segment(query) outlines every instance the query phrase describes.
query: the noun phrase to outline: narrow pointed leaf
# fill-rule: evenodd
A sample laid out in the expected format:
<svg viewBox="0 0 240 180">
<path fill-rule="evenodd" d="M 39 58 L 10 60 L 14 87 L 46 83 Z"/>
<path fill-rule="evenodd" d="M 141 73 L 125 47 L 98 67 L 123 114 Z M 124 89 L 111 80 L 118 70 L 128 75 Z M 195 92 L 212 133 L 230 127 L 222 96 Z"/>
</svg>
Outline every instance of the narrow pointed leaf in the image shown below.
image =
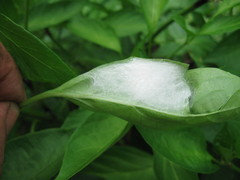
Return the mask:
<svg viewBox="0 0 240 180">
<path fill-rule="evenodd" d="M 57 176 L 56 180 L 63 180 L 68 179 L 80 171 L 85 167 L 91 162 L 99 156 L 108 148 L 121 138 L 128 128 L 128 123 L 125 121 L 113 116 L 102 114 L 96 113 L 88 118 L 87 123 L 77 129 L 73 134 L 68 144 L 67 149 L 65 153 L 62 166 L 58 176 Z"/>
<path fill-rule="evenodd" d="M 30 180 L 31 179 L 42 180 L 46 180 L 50 179 L 57 174 L 58 171 L 61 166 L 61 164 L 66 146 L 71 134 L 71 131 L 69 131 L 58 129 L 49 129 L 26 135 L 12 140 L 7 143 L 5 151 L 4 161 L 1 179 L 7 180 L 20 179 Z"/>
<path fill-rule="evenodd" d="M 70 67 L 69 67 L 52 51 L 42 42 L 36 37 L 18 25 L 2 14 L 0 14 L 0 41 L 5 45 L 12 55 L 20 68 L 25 78 L 33 81 L 44 82 L 58 83 L 59 84 L 63 83 L 76 76 L 75 74 Z"/>
<path fill-rule="evenodd" d="M 142 31 L 146 31 L 147 29 L 147 27 L 143 17 L 140 13 L 133 11 L 122 11 L 113 15 L 106 19 L 106 21 L 115 31 L 118 36 L 121 37 L 132 35 Z"/>
<path fill-rule="evenodd" d="M 168 0 L 140 0 L 140 2 L 143 12 L 144 15 L 149 28 L 150 33 L 151 32 L 155 31 L 156 28 L 159 20 L 163 12 L 165 7 L 168 2 Z"/>
<path fill-rule="evenodd" d="M 222 34 L 223 33 L 235 31 L 235 30 L 240 29 L 240 16 L 221 16 L 216 18 L 215 18 L 209 22 L 206 23 L 201 30 L 199 34 L 204 35 Z"/>
<path fill-rule="evenodd" d="M 84 1 L 62 1 L 64 2 L 59 2 L 51 4 L 42 4 L 31 9 L 29 16 L 30 17 L 29 22 L 29 29 L 32 31 L 38 30 L 51 26 L 58 24 L 69 19 L 73 16 L 80 12 L 81 9 L 83 5 Z"/>
<path fill-rule="evenodd" d="M 237 31 L 227 36 L 221 41 L 218 44 L 215 49 L 212 50 L 211 53 L 209 53 L 207 57 L 202 60 L 206 63 L 217 65 L 220 68 L 224 70 L 239 76 L 240 74 L 240 70 L 239 72 L 240 66 L 239 62 L 238 64 L 237 61 L 237 60 L 240 55 L 240 31 Z"/>
<path fill-rule="evenodd" d="M 119 52 L 121 52 L 121 47 L 120 42 L 116 34 L 112 28 L 105 23 L 97 20 L 89 19 L 80 17 L 76 17 L 69 23 L 68 28 L 71 32 L 80 37 L 89 41 L 97 44 L 106 48 Z"/>
<path fill-rule="evenodd" d="M 224 0 L 220 2 L 219 5 L 218 9 L 217 10 L 214 15 L 215 16 L 217 16 L 234 7 L 240 4 L 240 0 Z"/>
</svg>

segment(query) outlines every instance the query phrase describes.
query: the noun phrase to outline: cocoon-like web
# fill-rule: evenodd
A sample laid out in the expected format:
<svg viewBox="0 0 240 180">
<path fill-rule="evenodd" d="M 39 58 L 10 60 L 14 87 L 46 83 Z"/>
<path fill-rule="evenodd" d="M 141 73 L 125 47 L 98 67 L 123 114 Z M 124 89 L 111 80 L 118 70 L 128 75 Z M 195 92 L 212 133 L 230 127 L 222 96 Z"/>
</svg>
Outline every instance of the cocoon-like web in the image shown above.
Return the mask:
<svg viewBox="0 0 240 180">
<path fill-rule="evenodd" d="M 178 113 L 182 114 L 189 111 L 189 99 L 191 95 L 191 89 L 184 77 L 186 72 L 187 68 L 179 64 L 162 60 L 152 60 L 133 57 L 126 61 L 120 61 L 117 63 L 101 66 L 85 74 L 85 76 L 90 76 L 92 80 L 92 83 L 88 90 L 96 96 L 108 100 L 131 105 L 146 107 L 165 112 Z"/>
</svg>

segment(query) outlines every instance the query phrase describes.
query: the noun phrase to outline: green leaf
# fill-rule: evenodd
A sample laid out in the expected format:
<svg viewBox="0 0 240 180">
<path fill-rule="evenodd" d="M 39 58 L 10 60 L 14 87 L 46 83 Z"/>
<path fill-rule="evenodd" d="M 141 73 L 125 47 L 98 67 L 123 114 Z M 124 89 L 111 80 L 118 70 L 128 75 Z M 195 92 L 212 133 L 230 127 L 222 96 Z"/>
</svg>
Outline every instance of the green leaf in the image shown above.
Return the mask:
<svg viewBox="0 0 240 180">
<path fill-rule="evenodd" d="M 144 15 L 149 28 L 149 30 L 151 33 L 155 31 L 159 20 L 161 16 L 164 11 L 165 7 L 168 2 L 168 0 L 140 0 L 140 2 L 143 12 Z"/>
<path fill-rule="evenodd" d="M 205 63 L 215 64 L 216 65 L 220 68 L 224 70 L 228 71 L 234 74 L 239 76 L 240 74 L 239 70 L 240 66 L 240 64 L 236 62 L 240 55 L 240 31 L 237 31 L 232 34 L 224 38 L 211 53 L 209 53 L 207 57 L 203 59 Z"/>
<path fill-rule="evenodd" d="M 169 130 L 167 131 L 155 130 L 157 129 L 144 128 L 138 125 L 138 129 L 147 143 L 153 148 L 153 150 L 167 158 L 169 160 L 178 165 L 191 171 L 203 173 L 211 173 L 217 170 L 217 166 L 212 163 L 213 159 L 206 149 L 206 143 L 204 138 L 202 134 L 196 129 Z"/>
<path fill-rule="evenodd" d="M 98 176 L 103 178 L 106 180 L 140 180 L 138 179 L 145 180 L 155 180 L 156 178 L 153 169 L 153 157 L 145 152 L 129 146 L 114 146 L 103 154 L 86 168 L 83 172 L 84 173 Z"/>
<path fill-rule="evenodd" d="M 173 17 L 175 22 L 179 25 L 185 30 L 188 35 L 193 35 L 194 33 L 190 26 L 189 27 L 184 17 L 178 14 L 177 15 Z"/>
<path fill-rule="evenodd" d="M 236 91 L 231 97 L 231 98 L 228 99 L 226 103 L 227 104 L 223 104 L 225 105 L 220 108 L 222 109 L 228 109 L 235 108 L 240 106 L 240 100 L 239 102 L 240 98 L 240 90 Z"/>
<path fill-rule="evenodd" d="M 132 35 L 137 33 L 141 31 L 146 31 L 147 27 L 146 28 L 146 24 L 142 16 L 142 15 L 137 12 L 133 11 L 120 11 L 107 18 L 106 21 L 115 31 L 118 36 L 121 37 Z"/>
<path fill-rule="evenodd" d="M 213 19 L 206 23 L 200 31 L 199 34 L 202 35 L 222 34 L 223 33 L 235 31 L 235 30 L 240 29 L 240 16 L 221 16 Z"/>
<path fill-rule="evenodd" d="M 89 108 L 94 111 L 100 111 L 109 113 L 136 124 L 151 127 L 163 129 L 177 127 L 185 127 L 187 126 L 228 121 L 228 117 L 232 116 L 238 118 L 239 116 L 239 107 L 223 110 L 218 110 L 232 94 L 239 89 L 240 78 L 236 76 L 218 69 L 212 68 L 201 68 L 187 72 L 187 79 L 185 79 L 185 75 L 188 65 L 168 60 L 154 60 L 138 58 L 130 58 L 125 60 L 103 65 L 75 78 L 59 87 L 34 97 L 22 104 L 25 105 L 38 100 L 49 97 L 62 97 L 70 99 L 77 104 Z M 210 103 L 205 106 L 213 105 L 212 109 L 204 109 L 205 104 L 201 102 L 200 97 L 209 99 Z M 214 95 L 213 91 L 217 92 Z"/>
<path fill-rule="evenodd" d="M 176 43 L 180 45 L 186 42 L 187 38 L 187 34 L 183 28 L 178 24 L 176 23 L 172 23 L 168 28 L 168 32 L 171 37 L 173 38 Z M 174 51 L 174 48 L 169 48 L 168 52 L 169 51 Z M 169 44 L 165 43 L 164 43 L 166 47 Z M 169 42 L 172 43 L 174 42 Z"/>
<path fill-rule="evenodd" d="M 79 110 L 72 111 L 68 116 L 64 122 L 62 126 L 63 129 L 71 129 L 82 126 L 93 113 L 94 112 L 90 111 L 78 109 Z"/>
<path fill-rule="evenodd" d="M 230 138 L 225 140 L 229 143 L 230 142 L 232 142 L 232 144 L 230 145 L 234 146 L 235 156 L 238 158 L 240 158 L 240 134 L 239 130 L 240 126 L 240 122 L 235 119 L 234 117 L 230 117 L 232 121 L 227 123 L 226 126 L 226 131 L 230 134 Z M 228 109 L 240 106 L 240 90 L 236 91 L 227 102 L 221 109 Z"/>
<path fill-rule="evenodd" d="M 116 51 L 120 53 L 121 51 L 121 47 L 120 42 L 114 30 L 105 23 L 101 21 L 79 17 L 77 17 L 72 20 L 68 25 L 68 29 L 73 33 L 78 36 L 82 38 L 92 42 L 109 49 Z"/>
<path fill-rule="evenodd" d="M 193 59 L 197 65 L 198 67 L 202 67 L 205 61 L 205 57 L 210 53 L 208 52 L 212 52 L 214 48 L 215 48 L 217 44 L 213 39 L 211 36 L 207 36 L 205 35 L 203 36 L 198 36 L 193 39 L 187 46 L 187 50 L 190 55 Z M 207 47 L 206 45 L 207 43 Z"/>
<path fill-rule="evenodd" d="M 215 16 L 217 16 L 234 7 L 240 4 L 240 0 L 224 0 L 220 2 L 219 5 L 218 9 L 217 10 L 214 15 Z"/>
<path fill-rule="evenodd" d="M 0 0 L 0 13 L 1 13 L 7 16 L 14 21 L 16 21 L 20 19 L 20 16 L 21 12 L 20 14 L 18 7 L 17 9 L 16 0 Z"/>
<path fill-rule="evenodd" d="M 16 61 L 24 75 L 24 77 L 33 81 L 46 82 L 56 83 L 60 84 L 65 82 L 74 77 L 75 77 L 75 73 L 52 51 L 36 37 L 27 31 L 26 31 L 21 27 L 13 22 L 8 18 L 0 13 L 0 40 L 7 48 Z"/>
<path fill-rule="evenodd" d="M 182 167 L 170 161 L 159 153 L 155 152 L 154 154 L 155 160 L 155 171 L 157 175 L 158 179 L 163 180 L 198 180 L 198 178 L 197 173 L 192 172 L 182 168 Z"/>
<path fill-rule="evenodd" d="M 62 166 L 58 176 L 57 176 L 56 180 L 63 180 L 68 179 L 78 172 L 80 171 L 96 158 L 101 155 L 104 151 L 112 145 L 123 136 L 129 127 L 127 122 L 116 117 L 104 114 L 98 114 L 96 113 L 88 118 L 87 123 L 77 129 L 73 134 L 70 140 L 66 151 L 64 157 Z"/>
<path fill-rule="evenodd" d="M 194 95 L 191 99 L 191 105 L 192 103 L 191 111 L 198 114 L 201 113 L 209 113 L 219 111 L 221 107 L 225 105 L 229 99 L 236 91 L 240 89 L 240 78 L 227 72 L 221 70 L 216 68 L 198 68 L 200 69 L 196 69 L 188 71 L 187 74 L 188 80 L 192 87 L 193 87 Z M 227 116 L 226 120 L 231 116 Z"/>
<path fill-rule="evenodd" d="M 20 179 L 31 180 L 29 179 L 44 180 L 51 179 L 55 175 L 56 175 L 59 169 L 60 168 L 66 145 L 72 131 L 68 131 L 59 129 L 49 129 L 34 133 L 25 135 L 15 139 L 11 140 L 7 143 L 5 151 L 3 169 L 1 179 L 7 180 Z"/>
<path fill-rule="evenodd" d="M 62 1 L 64 2 L 59 2 L 51 4 L 44 3 L 31 9 L 29 16 L 29 29 L 32 31 L 38 30 L 51 26 L 53 26 L 69 19 L 81 11 L 84 1 Z"/>
<path fill-rule="evenodd" d="M 230 135 L 231 141 L 231 143 L 233 140 L 233 143 L 232 143 L 234 148 L 235 156 L 238 158 L 240 158 L 240 131 L 239 133 L 240 123 L 237 121 L 231 121 L 233 122 L 229 122 L 227 125 L 227 129 Z"/>
</svg>

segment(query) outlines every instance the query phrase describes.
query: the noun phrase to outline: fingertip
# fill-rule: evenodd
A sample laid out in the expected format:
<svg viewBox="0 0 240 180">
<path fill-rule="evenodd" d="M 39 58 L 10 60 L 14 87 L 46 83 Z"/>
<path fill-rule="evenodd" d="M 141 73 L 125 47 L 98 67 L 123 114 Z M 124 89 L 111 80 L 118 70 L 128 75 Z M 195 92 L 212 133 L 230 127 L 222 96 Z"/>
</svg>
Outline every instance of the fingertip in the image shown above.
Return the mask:
<svg viewBox="0 0 240 180">
<path fill-rule="evenodd" d="M 9 107 L 6 118 L 6 123 L 7 133 L 9 133 L 16 121 L 18 117 L 19 113 L 19 108 L 17 104 L 12 102 L 9 105 Z"/>
</svg>

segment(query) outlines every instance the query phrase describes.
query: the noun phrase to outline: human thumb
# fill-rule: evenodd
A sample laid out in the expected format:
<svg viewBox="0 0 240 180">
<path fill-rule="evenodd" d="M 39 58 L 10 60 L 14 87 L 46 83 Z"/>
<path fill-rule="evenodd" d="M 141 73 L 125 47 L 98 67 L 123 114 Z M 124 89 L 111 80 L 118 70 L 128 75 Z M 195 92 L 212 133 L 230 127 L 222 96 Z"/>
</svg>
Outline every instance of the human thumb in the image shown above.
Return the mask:
<svg viewBox="0 0 240 180">
<path fill-rule="evenodd" d="M 0 102 L 0 165 L 2 164 L 4 155 L 4 148 L 5 142 L 7 135 L 13 126 L 19 114 L 19 109 L 17 105 L 15 103 L 11 102 Z M 1 171 L 1 167 L 0 169 Z"/>
</svg>

